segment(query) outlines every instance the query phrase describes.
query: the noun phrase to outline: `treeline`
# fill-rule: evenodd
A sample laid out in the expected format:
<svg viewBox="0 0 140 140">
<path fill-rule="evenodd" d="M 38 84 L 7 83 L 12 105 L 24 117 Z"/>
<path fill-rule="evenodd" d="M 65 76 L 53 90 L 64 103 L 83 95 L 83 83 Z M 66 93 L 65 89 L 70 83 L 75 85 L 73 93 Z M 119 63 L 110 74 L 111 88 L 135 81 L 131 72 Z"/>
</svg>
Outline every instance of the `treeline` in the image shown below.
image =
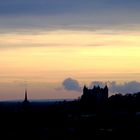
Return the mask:
<svg viewBox="0 0 140 140">
<path fill-rule="evenodd" d="M 96 100 L 85 101 L 80 98 L 76 100 L 72 101 L 59 101 L 52 104 L 48 103 L 41 103 L 27 102 L 27 105 L 25 102 L 15 103 L 0 103 L 0 134 L 6 138 L 14 139 L 23 136 L 26 140 L 27 138 L 50 139 L 56 138 L 63 139 L 80 139 L 84 138 L 87 139 L 104 138 L 108 139 L 109 138 L 113 139 L 117 137 L 119 138 L 123 136 L 139 136 L 140 130 L 140 118 L 139 114 L 140 110 L 140 93 L 136 93 L 132 94 L 116 94 L 111 96 L 104 102 L 93 102 Z"/>
<path fill-rule="evenodd" d="M 119 110 L 126 110 L 136 112 L 140 111 L 140 92 L 132 94 L 123 94 L 125 95 L 121 94 L 117 94 L 113 95 L 110 97 L 109 96 L 107 104 L 108 108 L 109 108 L 115 111 L 116 109 Z"/>
</svg>

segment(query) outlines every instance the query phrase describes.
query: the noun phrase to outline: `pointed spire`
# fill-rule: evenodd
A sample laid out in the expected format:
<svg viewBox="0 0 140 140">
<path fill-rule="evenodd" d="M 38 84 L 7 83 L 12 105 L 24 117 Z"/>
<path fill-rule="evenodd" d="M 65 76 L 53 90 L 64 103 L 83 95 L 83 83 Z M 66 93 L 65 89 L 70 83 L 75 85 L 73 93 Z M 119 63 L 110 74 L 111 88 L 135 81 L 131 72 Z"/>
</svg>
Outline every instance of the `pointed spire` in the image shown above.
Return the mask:
<svg viewBox="0 0 140 140">
<path fill-rule="evenodd" d="M 28 101 L 27 93 L 27 89 L 25 89 L 25 101 Z"/>
<path fill-rule="evenodd" d="M 22 103 L 23 107 L 22 105 L 23 108 L 22 108 L 24 112 L 25 112 L 29 111 L 30 103 L 28 100 L 27 88 L 26 90 L 25 88 L 25 97 L 23 103 L 22 101 L 23 105 Z"/>
</svg>

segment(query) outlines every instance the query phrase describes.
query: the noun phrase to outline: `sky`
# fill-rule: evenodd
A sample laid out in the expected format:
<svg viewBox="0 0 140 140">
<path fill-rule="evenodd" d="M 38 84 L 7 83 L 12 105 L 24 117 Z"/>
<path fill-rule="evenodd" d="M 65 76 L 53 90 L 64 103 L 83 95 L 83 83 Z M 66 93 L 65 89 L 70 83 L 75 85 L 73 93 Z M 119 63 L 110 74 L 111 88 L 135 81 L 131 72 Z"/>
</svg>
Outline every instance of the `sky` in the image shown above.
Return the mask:
<svg viewBox="0 0 140 140">
<path fill-rule="evenodd" d="M 58 0 L 0 0 L 0 100 L 15 100 L 24 98 L 24 92 L 27 87 L 29 99 L 60 99 L 77 98 L 81 96 L 83 85 L 91 86 L 93 83 L 108 84 L 110 90 L 110 94 L 121 92 L 124 93 L 140 91 L 140 38 L 139 40 L 140 34 L 140 1 L 138 0 Z"/>
</svg>

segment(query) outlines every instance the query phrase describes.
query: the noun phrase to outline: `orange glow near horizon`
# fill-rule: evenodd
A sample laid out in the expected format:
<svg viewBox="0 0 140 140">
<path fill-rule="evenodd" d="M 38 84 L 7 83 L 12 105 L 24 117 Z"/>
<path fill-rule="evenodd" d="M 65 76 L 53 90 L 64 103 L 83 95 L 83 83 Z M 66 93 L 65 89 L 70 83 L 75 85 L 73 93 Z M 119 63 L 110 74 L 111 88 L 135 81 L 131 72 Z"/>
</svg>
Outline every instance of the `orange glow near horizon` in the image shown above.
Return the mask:
<svg viewBox="0 0 140 140">
<path fill-rule="evenodd" d="M 135 80 L 140 81 L 139 73 L 140 69 L 140 54 L 139 56 L 140 48 L 140 43 L 139 36 L 129 33 L 123 33 L 111 34 L 86 31 L 52 31 L 54 32 L 49 32 L 37 34 L 10 34 L 0 35 L 0 66 L 1 64 L 0 73 L 0 83 L 10 83 L 14 81 L 29 81 L 29 83 L 56 83 L 61 84 L 62 80 L 68 77 L 74 77 L 82 83 L 88 83 L 94 80 L 111 80 L 126 81 Z M 42 97 L 50 97 L 50 95 L 42 95 Z"/>
</svg>

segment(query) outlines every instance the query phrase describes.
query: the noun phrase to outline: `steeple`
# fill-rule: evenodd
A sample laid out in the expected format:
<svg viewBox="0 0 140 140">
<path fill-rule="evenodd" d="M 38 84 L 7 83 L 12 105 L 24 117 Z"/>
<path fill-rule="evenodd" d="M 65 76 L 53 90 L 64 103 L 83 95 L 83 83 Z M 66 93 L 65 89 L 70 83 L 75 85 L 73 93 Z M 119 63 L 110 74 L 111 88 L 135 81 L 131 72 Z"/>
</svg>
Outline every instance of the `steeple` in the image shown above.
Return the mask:
<svg viewBox="0 0 140 140">
<path fill-rule="evenodd" d="M 25 97 L 23 102 L 22 103 L 22 107 L 23 111 L 26 111 L 24 112 L 29 111 L 30 103 L 28 100 L 27 88 L 26 90 L 25 88 Z"/>
<path fill-rule="evenodd" d="M 28 99 L 27 94 L 27 88 L 25 91 L 25 97 L 24 101 L 26 101 L 27 103 Z"/>
<path fill-rule="evenodd" d="M 28 98 L 27 88 L 26 90 L 25 88 L 25 97 L 23 102 L 25 103 L 29 103 Z"/>
</svg>

